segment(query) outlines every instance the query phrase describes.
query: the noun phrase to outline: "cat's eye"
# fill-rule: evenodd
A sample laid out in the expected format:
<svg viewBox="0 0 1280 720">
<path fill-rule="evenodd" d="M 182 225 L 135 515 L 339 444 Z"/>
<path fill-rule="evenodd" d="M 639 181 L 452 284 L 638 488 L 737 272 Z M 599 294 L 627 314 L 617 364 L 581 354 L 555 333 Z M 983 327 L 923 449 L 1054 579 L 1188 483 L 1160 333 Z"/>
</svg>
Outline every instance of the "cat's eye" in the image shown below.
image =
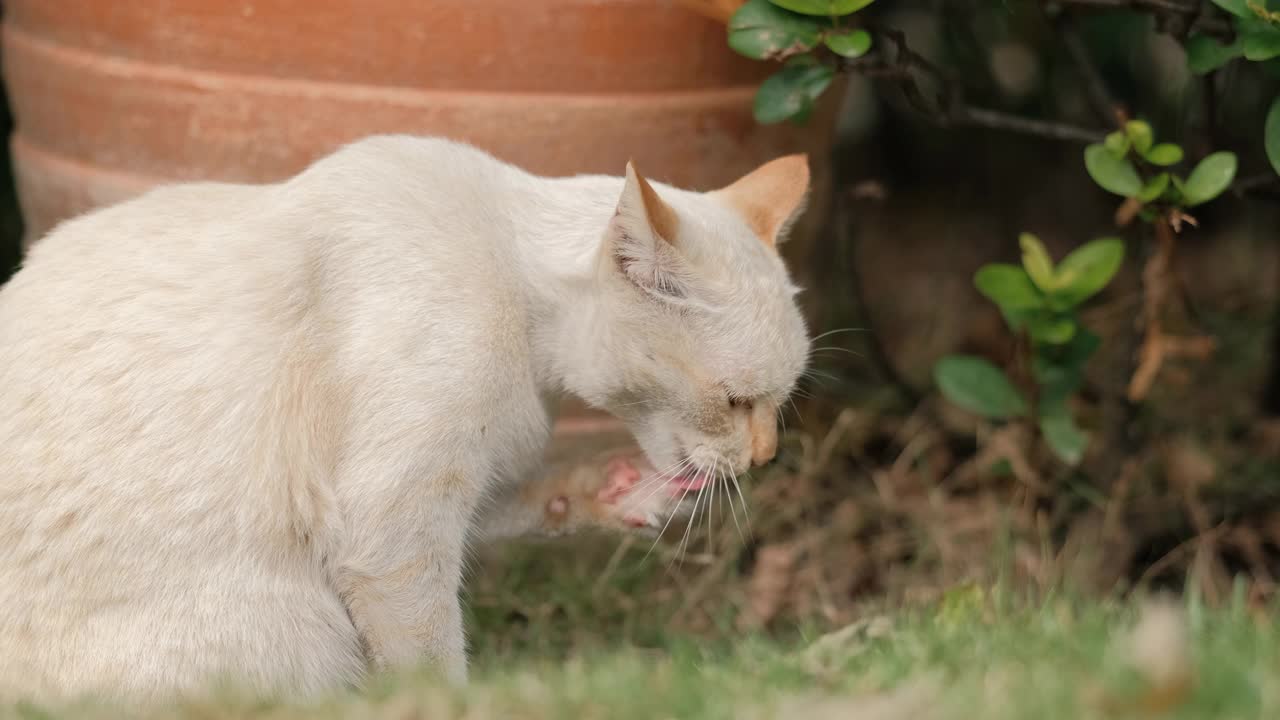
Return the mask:
<svg viewBox="0 0 1280 720">
<path fill-rule="evenodd" d="M 729 406 L 734 409 L 740 409 L 751 410 L 753 406 L 752 401 L 748 398 L 739 397 L 732 395 L 727 396 Z"/>
</svg>

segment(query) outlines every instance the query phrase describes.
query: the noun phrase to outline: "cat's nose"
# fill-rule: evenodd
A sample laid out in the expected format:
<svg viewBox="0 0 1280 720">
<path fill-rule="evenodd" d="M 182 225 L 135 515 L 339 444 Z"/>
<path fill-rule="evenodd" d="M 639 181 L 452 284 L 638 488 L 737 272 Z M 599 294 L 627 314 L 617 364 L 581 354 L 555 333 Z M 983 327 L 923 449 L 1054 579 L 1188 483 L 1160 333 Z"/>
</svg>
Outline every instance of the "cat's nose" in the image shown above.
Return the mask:
<svg viewBox="0 0 1280 720">
<path fill-rule="evenodd" d="M 764 403 L 758 403 L 753 411 L 749 421 L 749 428 L 751 436 L 751 463 L 755 466 L 763 466 L 772 460 L 776 454 L 777 444 L 777 423 L 774 406 Z"/>
</svg>

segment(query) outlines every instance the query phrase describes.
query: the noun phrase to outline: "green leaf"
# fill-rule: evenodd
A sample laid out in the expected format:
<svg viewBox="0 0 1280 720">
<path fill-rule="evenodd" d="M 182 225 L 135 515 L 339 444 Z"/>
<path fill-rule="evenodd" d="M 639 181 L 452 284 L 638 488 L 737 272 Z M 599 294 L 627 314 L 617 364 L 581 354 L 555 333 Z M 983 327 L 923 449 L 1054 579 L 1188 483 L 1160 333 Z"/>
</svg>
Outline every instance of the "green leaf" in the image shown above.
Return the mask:
<svg viewBox="0 0 1280 720">
<path fill-rule="evenodd" d="M 1065 411 L 1041 416 L 1039 423 L 1041 433 L 1049 447 L 1059 459 L 1070 465 L 1076 465 L 1082 460 L 1088 443 L 1088 435 L 1079 428 L 1072 417 Z"/>
<path fill-rule="evenodd" d="M 1267 157 L 1276 173 L 1280 175 L 1280 95 L 1272 101 L 1266 116 L 1264 127 L 1264 143 Z"/>
<path fill-rule="evenodd" d="M 1027 410 L 1027 404 L 1002 371 L 986 360 L 972 356 L 953 355 L 942 358 L 934 367 L 935 380 L 944 396 L 953 403 L 965 409 L 988 418 L 1005 419 L 1025 414 Z"/>
<path fill-rule="evenodd" d="M 754 59 L 779 59 L 790 55 L 807 51 L 818 45 L 823 26 L 816 20 L 788 12 L 773 5 L 767 0 L 748 0 L 730 19 L 728 25 L 728 44 L 735 52 Z"/>
<path fill-rule="evenodd" d="M 1035 365 L 1035 375 L 1040 387 L 1037 410 L 1041 416 L 1065 411 L 1069 398 L 1083 385 L 1084 375 L 1080 368 L 1071 367 L 1046 360 Z M 1069 347 L 1069 343 L 1059 347 Z"/>
<path fill-rule="evenodd" d="M 1125 128 L 1125 133 L 1132 143 L 1138 153 L 1144 155 L 1152 146 L 1154 139 L 1153 131 L 1149 123 L 1141 120 L 1131 120 L 1126 123 Z"/>
<path fill-rule="evenodd" d="M 1154 201 L 1162 195 L 1169 185 L 1169 173 L 1160 173 L 1149 180 L 1144 186 L 1137 196 L 1143 203 L 1149 203 Z"/>
<path fill-rule="evenodd" d="M 1162 143 L 1150 149 L 1144 156 L 1147 161 L 1153 164 L 1161 166 L 1170 166 L 1179 163 L 1183 158 L 1183 151 L 1180 146 L 1170 143 Z"/>
<path fill-rule="evenodd" d="M 1103 144 L 1092 144 L 1085 149 L 1084 158 L 1087 171 L 1093 180 L 1101 187 L 1109 192 L 1125 197 L 1132 197 L 1142 189 L 1142 182 L 1136 170 L 1128 160 L 1116 157 Z"/>
<path fill-rule="evenodd" d="M 1114 155 L 1119 158 L 1124 156 L 1128 152 L 1130 145 L 1130 140 L 1124 132 L 1120 131 L 1114 131 L 1106 136 L 1104 143 L 1105 147 Z"/>
<path fill-rule="evenodd" d="M 1101 338 L 1091 331 L 1082 328 L 1068 345 L 1063 348 L 1063 354 L 1060 361 L 1064 366 L 1079 370 L 1098 349 L 1101 344 Z"/>
<path fill-rule="evenodd" d="M 1102 238 L 1087 243 L 1074 250 L 1063 259 L 1057 268 L 1055 297 L 1069 306 L 1076 306 L 1098 293 L 1111 281 L 1121 266 L 1125 252 L 1124 242 L 1117 238 Z"/>
<path fill-rule="evenodd" d="M 865 54 L 870 50 L 872 43 L 872 37 L 868 31 L 860 29 L 854 29 L 848 31 L 827 35 L 824 40 L 827 47 L 837 54 L 847 58 L 857 58 Z"/>
<path fill-rule="evenodd" d="M 1246 59 L 1253 61 L 1264 61 L 1280 56 L 1280 29 L 1273 26 L 1265 25 L 1259 28 L 1244 33 L 1242 40 L 1243 53 Z"/>
<path fill-rule="evenodd" d="M 1002 315 L 1009 328 L 1016 333 L 1021 331 L 1039 309 L 1018 309 L 999 306 Z"/>
<path fill-rule="evenodd" d="M 1248 7 L 1247 0 L 1211 0 L 1214 4 L 1232 14 L 1242 18 L 1248 18 L 1254 15 Z"/>
<path fill-rule="evenodd" d="M 1070 342 L 1059 346 L 1038 348 L 1032 359 L 1033 374 L 1040 387 L 1038 402 L 1040 415 L 1056 412 L 1058 408 L 1065 409 L 1068 398 L 1083 385 L 1085 364 L 1101 344 L 1100 337 L 1084 328 L 1080 328 Z"/>
<path fill-rule="evenodd" d="M 776 6 L 801 14 L 813 16 L 835 17 L 851 14 L 869 5 L 874 0 L 769 0 Z"/>
<path fill-rule="evenodd" d="M 810 65 L 797 64 L 787 66 L 764 81 L 755 96 L 754 113 L 756 120 L 763 124 L 774 123 L 793 118 L 803 119 L 811 109 L 814 101 L 830 84 L 834 75 L 833 69 L 824 65 Z"/>
<path fill-rule="evenodd" d="M 1181 189 L 1187 206 L 1194 206 L 1212 200 L 1228 188 L 1234 178 L 1237 168 L 1237 158 L 1232 152 L 1216 152 L 1203 159 L 1192 172 Z"/>
<path fill-rule="evenodd" d="M 1015 310 L 1037 309 L 1044 306 L 1044 297 L 1037 289 L 1024 268 L 1008 264 L 990 264 L 984 266 L 975 274 L 974 283 L 978 290 L 1002 309 Z"/>
<path fill-rule="evenodd" d="M 1062 345 L 1069 342 L 1076 334 L 1078 327 L 1074 319 L 1059 317 L 1040 317 L 1031 320 L 1028 324 L 1028 328 L 1033 341 L 1053 345 Z"/>
<path fill-rule="evenodd" d="M 1073 392 L 1078 388 L 1083 378 L 1083 370 L 1087 362 L 1101 345 L 1100 337 L 1086 328 L 1080 327 L 1069 342 L 1056 347 L 1044 348 L 1033 356 L 1032 367 L 1035 378 L 1042 386 L 1065 386 L 1068 393 Z"/>
<path fill-rule="evenodd" d="M 1189 70 L 1198 75 L 1203 75 L 1219 68 L 1243 54 L 1243 44 L 1240 38 L 1236 38 L 1230 45 L 1223 45 L 1213 38 L 1205 35 L 1193 35 L 1188 40 L 1185 47 L 1187 55 Z"/>
<path fill-rule="evenodd" d="M 1052 289 L 1054 274 L 1053 262 L 1043 244 L 1036 236 L 1029 233 L 1022 233 L 1019 237 L 1019 242 L 1022 253 L 1022 260 L 1023 266 L 1033 282 L 1041 289 L 1046 291 Z"/>
</svg>

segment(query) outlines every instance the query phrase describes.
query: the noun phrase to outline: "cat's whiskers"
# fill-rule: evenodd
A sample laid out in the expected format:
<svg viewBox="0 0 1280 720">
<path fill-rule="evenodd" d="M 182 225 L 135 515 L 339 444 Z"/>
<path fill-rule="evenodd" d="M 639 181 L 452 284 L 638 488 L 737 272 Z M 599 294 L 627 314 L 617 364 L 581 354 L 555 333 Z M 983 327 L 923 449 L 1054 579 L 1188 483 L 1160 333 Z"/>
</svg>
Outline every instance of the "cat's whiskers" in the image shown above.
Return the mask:
<svg viewBox="0 0 1280 720">
<path fill-rule="evenodd" d="M 787 402 L 791 407 L 802 428 L 804 425 L 804 419 L 800 412 L 798 407 L 795 402 L 794 397 L 795 393 L 793 392 L 787 396 Z M 785 412 L 781 406 L 779 409 L 780 416 L 785 417 Z M 785 433 L 785 418 L 783 422 Z"/>
<path fill-rule="evenodd" d="M 716 479 L 718 475 L 721 461 L 718 457 L 713 459 L 712 464 L 703 492 L 708 496 L 706 506 L 703 513 L 707 521 L 707 536 L 709 540 L 714 540 L 714 504 L 717 492 L 717 484 Z M 699 518 L 697 530 L 694 535 L 701 533 L 702 518 Z"/>
<path fill-rule="evenodd" d="M 655 494 L 663 490 L 671 480 L 678 476 L 692 463 L 692 459 L 686 458 L 674 464 L 671 470 L 656 474 L 652 477 L 640 483 L 631 494 L 633 501 L 632 509 L 643 505 L 653 498 Z M 636 499 L 637 495 L 646 490 L 650 490 L 644 497 Z"/>
<path fill-rule="evenodd" d="M 741 488 L 741 483 L 735 475 L 732 479 L 733 486 L 736 490 L 744 511 L 744 521 L 746 524 L 746 530 L 748 538 L 752 537 L 750 512 Z M 747 477 L 751 478 L 748 472 Z"/>
<path fill-rule="evenodd" d="M 684 470 L 686 465 L 690 462 L 687 458 L 672 462 L 667 468 L 660 471 L 656 471 L 649 477 L 643 480 L 630 495 L 634 496 L 637 491 L 647 488 L 656 483 L 660 485 L 665 482 L 675 477 Z"/>
<path fill-rule="evenodd" d="M 714 526 L 715 516 L 716 499 L 719 492 L 719 483 L 713 480 L 711 488 L 711 496 L 708 511 L 708 538 L 709 550 L 714 556 L 716 535 Z M 718 472 L 719 462 L 718 457 L 713 466 L 713 473 Z"/>
<path fill-rule="evenodd" d="M 698 490 L 693 511 L 690 516 L 688 523 L 690 527 L 687 529 L 692 531 L 689 535 L 691 543 L 701 533 L 703 519 L 707 514 L 707 507 L 703 506 L 700 514 L 699 509 L 704 498 L 710 503 L 710 497 L 707 486 L 707 481 L 704 479 L 702 487 Z M 686 545 L 684 551 L 686 554 L 688 546 Z"/>
<path fill-rule="evenodd" d="M 646 553 L 642 561 L 648 557 L 660 542 L 676 513 L 672 512 L 668 517 L 662 528 Z M 677 509 L 683 503 L 687 495 L 690 490 L 690 486 L 686 484 L 680 497 L 676 504 Z M 663 489 L 663 485 L 659 485 L 656 491 Z M 687 458 L 686 462 L 690 461 Z"/>
<path fill-rule="evenodd" d="M 863 353 L 847 348 L 836 346 L 825 346 L 818 348 L 814 348 L 810 350 L 809 357 L 812 358 L 818 353 L 823 352 L 843 352 L 865 360 L 868 357 Z"/>
<path fill-rule="evenodd" d="M 663 537 L 666 531 L 676 514 L 673 512 L 668 517 L 666 522 L 660 531 L 646 554 L 646 559 Z M 676 505 L 678 508 L 683 503 L 690 490 L 686 485 Z"/>
<path fill-rule="evenodd" d="M 652 405 L 655 401 L 651 399 L 640 399 L 635 401 L 626 403 L 622 403 L 614 407 L 628 407 L 640 405 Z"/>
<path fill-rule="evenodd" d="M 838 382 L 841 379 L 834 375 L 812 368 L 806 368 L 801 374 L 801 378 L 810 380 L 820 385 L 817 380 L 825 380 Z"/>
<path fill-rule="evenodd" d="M 667 565 L 668 570 L 678 562 L 682 565 L 686 550 L 686 544 L 693 521 L 694 515 L 690 514 L 686 524 L 686 529 L 682 535 L 680 542 L 678 543 L 675 551 Z M 701 499 L 701 494 L 695 494 L 694 509 L 695 514 L 698 505 Z"/>
<path fill-rule="evenodd" d="M 720 478 L 725 485 L 726 497 L 727 503 L 731 512 L 733 520 L 741 541 L 743 545 L 746 545 L 746 540 L 734 506 L 732 496 L 729 491 L 730 478 L 727 476 Z"/>
<path fill-rule="evenodd" d="M 838 328 L 824 332 L 810 339 L 810 343 L 813 343 L 826 337 L 837 334 L 849 332 L 868 332 L 868 328 L 848 327 L 846 328 Z"/>
<path fill-rule="evenodd" d="M 686 525 L 686 529 L 678 546 L 676 554 L 672 561 L 677 558 L 682 562 L 688 546 L 688 541 L 693 528 L 694 522 L 698 515 L 698 509 L 705 494 L 700 487 L 695 496 L 694 506 L 688 518 Z M 706 472 L 703 466 L 697 465 L 695 472 L 695 476 L 703 476 Z M 686 494 L 690 488 L 686 487 Z"/>
</svg>

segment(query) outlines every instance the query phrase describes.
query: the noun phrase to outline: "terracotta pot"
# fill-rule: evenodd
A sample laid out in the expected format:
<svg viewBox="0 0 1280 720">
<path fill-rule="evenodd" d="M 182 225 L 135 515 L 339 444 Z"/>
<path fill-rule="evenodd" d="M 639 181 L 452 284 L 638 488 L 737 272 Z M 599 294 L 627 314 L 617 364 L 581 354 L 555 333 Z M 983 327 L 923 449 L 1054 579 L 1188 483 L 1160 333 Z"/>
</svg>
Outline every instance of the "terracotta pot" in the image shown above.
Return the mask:
<svg viewBox="0 0 1280 720">
<path fill-rule="evenodd" d="M 552 175 L 592 172 L 619 174 L 630 157 L 653 178 L 693 188 L 718 187 L 771 157 L 799 150 L 812 153 L 818 199 L 825 198 L 831 112 L 809 128 L 756 125 L 749 111 L 755 87 L 769 68 L 736 56 L 725 47 L 724 26 L 675 2 L 656 0 L 433 0 L 427 4 L 393 0 L 6 0 L 3 36 L 3 66 L 17 129 L 12 141 L 16 177 L 30 243 L 57 222 L 95 206 L 127 198 L 156 183 L 178 179 L 270 181 L 289 176 L 339 145 L 372 133 L 399 132 L 441 135 L 467 141 L 535 172 Z M 811 231 L 802 227 L 790 253 L 802 257 Z"/>
</svg>

